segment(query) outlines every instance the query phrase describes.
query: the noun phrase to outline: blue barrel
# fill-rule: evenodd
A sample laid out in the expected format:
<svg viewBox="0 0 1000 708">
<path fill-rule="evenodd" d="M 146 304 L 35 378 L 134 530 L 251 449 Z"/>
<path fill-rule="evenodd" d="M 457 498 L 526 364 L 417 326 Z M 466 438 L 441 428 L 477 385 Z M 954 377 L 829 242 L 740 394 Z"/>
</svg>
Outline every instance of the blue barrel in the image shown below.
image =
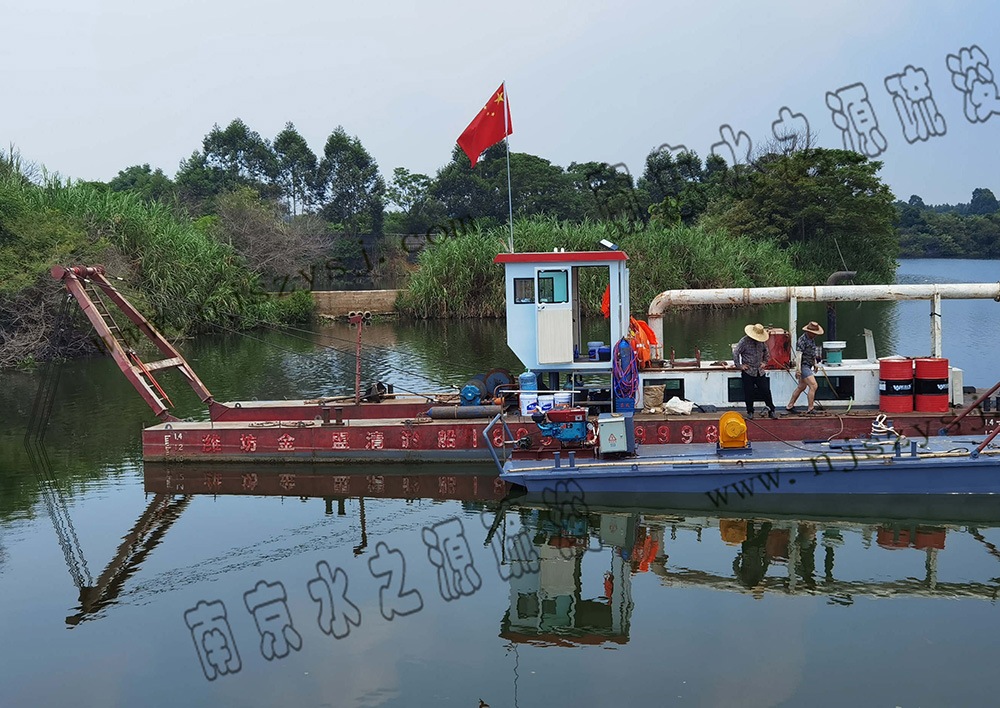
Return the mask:
<svg viewBox="0 0 1000 708">
<path fill-rule="evenodd" d="M 537 377 L 532 371 L 526 371 L 518 376 L 519 387 L 521 391 L 537 391 Z"/>
</svg>

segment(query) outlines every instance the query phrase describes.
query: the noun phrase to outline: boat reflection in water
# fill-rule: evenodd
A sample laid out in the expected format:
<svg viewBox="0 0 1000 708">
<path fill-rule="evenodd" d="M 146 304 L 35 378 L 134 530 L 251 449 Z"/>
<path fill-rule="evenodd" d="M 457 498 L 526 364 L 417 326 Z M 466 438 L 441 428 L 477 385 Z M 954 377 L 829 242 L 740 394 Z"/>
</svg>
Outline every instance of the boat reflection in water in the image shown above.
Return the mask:
<svg viewBox="0 0 1000 708">
<path fill-rule="evenodd" d="M 767 509 L 767 500 L 757 499 L 755 511 L 682 508 L 680 498 L 647 499 L 642 506 L 623 506 L 569 492 L 560 496 L 509 498 L 509 489 L 487 465 L 453 475 L 454 468 L 379 467 L 380 474 L 371 474 L 372 467 L 326 469 L 272 466 L 186 466 L 179 468 L 145 465 L 145 489 L 156 496 L 101 578 L 103 588 L 92 589 L 73 623 L 111 601 L 169 526 L 175 523 L 192 495 L 265 495 L 325 499 L 325 513 L 344 513 L 347 498 L 360 501 L 361 543 L 353 549 L 359 555 L 368 544 L 364 504 L 379 505 L 379 499 L 453 500 L 462 502 L 466 514 L 478 515 L 483 524 L 465 523 L 478 563 L 487 563 L 491 546 L 500 576 L 509 586 L 509 604 L 502 616 L 499 636 L 509 642 L 556 646 L 621 645 L 629 641 L 635 583 L 656 577 L 660 585 L 672 588 L 705 588 L 746 594 L 759 599 L 768 594 L 826 596 L 830 602 L 849 606 L 855 598 L 911 596 L 997 600 L 1000 595 L 999 550 L 991 541 L 1000 527 L 1000 502 L 987 498 L 894 501 L 825 496 L 820 505 L 808 496 L 775 498 L 783 506 Z M 956 546 L 961 575 L 938 578 L 939 555 Z M 858 556 L 896 551 L 891 561 L 887 556 L 859 564 Z M 837 568 L 838 557 L 846 557 L 842 571 Z"/>
</svg>

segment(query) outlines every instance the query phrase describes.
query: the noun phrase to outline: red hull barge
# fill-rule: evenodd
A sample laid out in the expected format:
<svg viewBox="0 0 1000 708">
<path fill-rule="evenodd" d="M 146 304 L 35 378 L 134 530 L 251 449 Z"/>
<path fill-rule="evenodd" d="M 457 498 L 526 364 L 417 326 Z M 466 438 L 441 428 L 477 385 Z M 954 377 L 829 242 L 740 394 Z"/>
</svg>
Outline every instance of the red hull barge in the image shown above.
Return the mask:
<svg viewBox="0 0 1000 708">
<path fill-rule="evenodd" d="M 156 462 L 381 462 L 488 462 L 492 460 L 483 433 L 490 421 L 486 419 L 454 420 L 380 419 L 366 418 L 346 420 L 340 425 L 312 420 L 297 421 L 203 422 L 164 423 L 143 430 L 143 459 Z M 747 421 L 752 440 L 801 440 L 856 437 L 870 433 L 875 410 L 841 415 L 791 416 L 783 418 Z M 634 421 L 636 443 L 656 444 L 717 442 L 719 433 L 717 415 L 703 414 L 671 418 L 637 414 Z M 891 421 L 895 430 L 915 440 L 934 435 L 954 418 L 952 414 L 896 414 Z M 537 443 L 534 450 L 542 456 L 563 448 L 558 441 L 540 436 L 532 419 L 513 415 L 506 420 L 516 439 L 527 436 Z M 980 415 L 967 415 L 949 430 L 952 435 L 984 434 L 995 427 L 996 422 Z M 492 430 L 490 443 L 496 450 L 504 446 L 502 429 L 499 425 Z"/>
<path fill-rule="evenodd" d="M 505 498 L 510 490 L 510 484 L 500 479 L 491 466 L 484 474 L 430 474 L 424 471 L 407 471 L 397 474 L 368 474 L 351 470 L 334 473 L 281 467 L 277 470 L 267 466 L 242 466 L 237 470 L 225 467 L 188 465 L 177 467 L 162 465 L 147 465 L 144 471 L 144 486 L 147 493 L 181 494 L 242 495 L 344 498 L 428 499 L 470 501 L 499 501 Z"/>
<path fill-rule="evenodd" d="M 371 402 L 363 402 L 358 367 L 355 396 L 283 401 L 217 402 L 183 357 L 112 285 L 101 266 L 54 267 L 51 274 L 65 285 L 101 338 L 117 365 L 162 422 L 143 431 L 143 460 L 155 462 L 490 462 L 492 450 L 528 440 L 522 454 L 547 456 L 564 447 L 559 440 L 544 436 L 530 416 L 507 415 L 505 419 L 514 440 L 504 440 L 501 426 L 496 426 L 487 441 L 482 435 L 497 411 L 485 412 L 489 405 L 460 406 L 456 394 L 422 394 L 404 397 L 378 391 Z M 536 367 L 557 378 L 560 371 L 595 375 L 612 368 L 610 362 L 579 357 L 562 339 L 549 340 L 557 325 L 572 328 L 570 345 L 579 343 L 577 292 L 567 284 L 575 282 L 577 266 L 603 264 L 611 269 L 610 307 L 613 342 L 628 328 L 628 275 L 624 253 L 614 253 L 505 254 L 496 259 L 507 266 L 508 344 L 530 368 Z M 870 432 L 877 412 L 873 406 L 838 412 L 834 406 L 824 414 L 748 421 L 751 439 L 806 440 L 858 437 Z M 719 437 L 719 420 L 713 412 L 682 416 L 637 412 L 632 420 L 636 444 L 714 443 Z M 949 413 L 893 413 L 894 430 L 911 438 L 933 436 L 947 426 L 951 435 L 984 434 L 997 425 L 981 412 L 967 414 L 1000 387 L 1000 383 L 956 417 Z M 207 407 L 210 421 L 182 422 L 169 412 L 173 405 L 154 375 L 166 369 L 176 369 Z M 159 360 L 145 362 L 121 341 L 122 330 L 111 313 L 113 304 L 159 352 Z M 731 372 L 723 361 L 706 367 L 696 360 L 693 379 L 725 383 Z M 993 286 L 965 286 L 948 297 L 993 297 Z M 546 302 L 516 295 L 514 283 L 536 283 L 539 299 L 545 292 Z M 484 403 L 510 403 L 510 399 L 493 399 L 504 387 L 483 387 Z M 577 449 L 582 457 L 592 453 L 590 444 L 566 442 L 566 449 Z M 669 372 L 683 377 L 685 364 L 671 358 Z M 662 376 L 669 370 L 663 361 L 660 367 L 647 368 L 643 375 Z M 569 364 L 544 365 L 542 358 L 569 357 Z M 727 401 L 721 391 L 699 398 L 703 401 Z M 443 414 L 430 419 L 426 414 L 431 406 L 444 406 Z M 956 405 L 961 402 L 961 387 L 953 384 Z M 941 295 L 935 293 L 932 312 L 937 311 Z M 532 276 L 533 263 L 547 267 Z M 360 363 L 360 319 L 357 357 Z M 582 406 L 602 405 L 597 400 Z M 561 271 L 555 265 L 566 261 Z"/>
</svg>

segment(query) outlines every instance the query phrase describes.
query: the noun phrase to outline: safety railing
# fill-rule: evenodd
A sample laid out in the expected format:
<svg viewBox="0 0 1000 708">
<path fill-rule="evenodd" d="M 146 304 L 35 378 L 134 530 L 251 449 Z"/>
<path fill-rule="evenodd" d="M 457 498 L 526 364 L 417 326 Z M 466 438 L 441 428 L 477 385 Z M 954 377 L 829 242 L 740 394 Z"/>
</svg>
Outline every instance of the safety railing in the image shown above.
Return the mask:
<svg viewBox="0 0 1000 708">
<path fill-rule="evenodd" d="M 514 442 L 512 433 L 503 418 L 502 413 L 496 415 L 484 429 L 482 434 L 486 442 L 486 446 L 489 451 L 494 462 L 500 472 L 503 473 L 503 464 L 500 460 L 492 441 L 491 432 L 495 425 L 499 423 L 503 426 L 504 434 L 501 449 L 504 454 L 504 462 L 506 462 L 506 445 Z"/>
</svg>

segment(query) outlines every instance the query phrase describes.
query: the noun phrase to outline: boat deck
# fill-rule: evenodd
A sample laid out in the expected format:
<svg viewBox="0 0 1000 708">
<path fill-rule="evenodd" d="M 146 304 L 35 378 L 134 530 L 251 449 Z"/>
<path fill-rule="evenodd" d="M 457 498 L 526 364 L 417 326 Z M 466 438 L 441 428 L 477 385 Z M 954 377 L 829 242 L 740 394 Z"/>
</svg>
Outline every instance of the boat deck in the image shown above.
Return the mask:
<svg viewBox="0 0 1000 708">
<path fill-rule="evenodd" d="M 667 445 L 645 445 L 633 456 L 578 461 L 573 459 L 536 460 L 514 457 L 506 461 L 501 477 L 532 492 L 574 485 L 582 492 L 670 493 L 702 493 L 727 499 L 730 492 L 742 497 L 759 493 L 861 493 L 870 494 L 919 493 L 981 493 L 1000 494 L 1000 446 L 992 445 L 977 456 L 974 452 L 983 439 L 970 436 L 951 436 L 916 440 L 869 440 L 798 442 L 765 441 L 751 444 L 751 449 L 719 451 L 716 446 L 698 443 L 689 446 Z"/>
</svg>

